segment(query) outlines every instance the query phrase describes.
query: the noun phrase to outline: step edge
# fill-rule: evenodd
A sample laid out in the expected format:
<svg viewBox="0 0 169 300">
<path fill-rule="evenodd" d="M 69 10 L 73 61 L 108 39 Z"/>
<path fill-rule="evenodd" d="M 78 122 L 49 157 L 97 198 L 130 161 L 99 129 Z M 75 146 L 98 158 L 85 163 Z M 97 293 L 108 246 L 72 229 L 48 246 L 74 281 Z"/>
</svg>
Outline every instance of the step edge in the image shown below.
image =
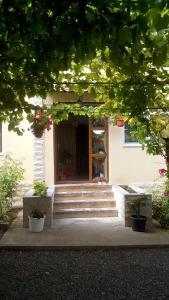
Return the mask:
<svg viewBox="0 0 169 300">
<path fill-rule="evenodd" d="M 110 183 L 105 183 L 101 184 L 95 183 L 77 183 L 75 184 L 56 184 L 54 185 L 55 189 L 57 187 L 82 187 L 80 186 L 89 187 L 106 186 L 110 187 L 113 185 Z"/>
<path fill-rule="evenodd" d="M 69 204 L 73 203 L 71 204 L 76 203 L 76 204 L 79 203 L 94 203 L 109 202 L 116 202 L 116 200 L 112 199 L 95 199 L 91 200 L 87 199 L 75 200 L 69 199 L 71 200 L 56 200 L 55 199 L 54 204 L 62 204 L 67 203 L 65 204 L 69 203 Z"/>
<path fill-rule="evenodd" d="M 79 191 L 74 192 L 55 192 L 54 196 L 64 196 L 69 195 L 67 196 L 78 195 L 76 196 L 81 195 L 79 196 L 83 195 L 87 195 L 100 194 L 105 195 L 103 194 L 108 193 L 113 195 L 115 194 L 111 191 L 97 191 L 99 192 L 91 191 Z"/>
<path fill-rule="evenodd" d="M 106 208 L 78 208 L 74 209 L 70 208 L 64 209 L 55 209 L 54 208 L 53 213 L 61 213 L 64 212 L 62 213 L 76 212 L 74 213 L 79 212 L 85 212 L 90 211 L 88 212 L 94 211 L 92 212 L 96 211 L 100 212 L 107 211 L 116 211 L 118 212 L 117 208 L 113 207 L 110 207 Z"/>
</svg>

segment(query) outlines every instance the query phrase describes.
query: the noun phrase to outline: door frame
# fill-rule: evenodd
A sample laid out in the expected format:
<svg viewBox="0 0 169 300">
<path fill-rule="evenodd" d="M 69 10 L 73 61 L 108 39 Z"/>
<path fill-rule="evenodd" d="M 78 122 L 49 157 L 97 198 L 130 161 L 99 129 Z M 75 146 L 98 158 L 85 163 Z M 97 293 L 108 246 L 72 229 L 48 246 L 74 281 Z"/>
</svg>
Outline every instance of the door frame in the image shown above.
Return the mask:
<svg viewBox="0 0 169 300">
<path fill-rule="evenodd" d="M 98 130 L 105 130 L 106 143 L 105 147 L 106 149 L 106 153 L 107 154 L 103 155 L 106 159 L 106 165 L 107 175 L 106 173 L 107 180 L 106 178 L 105 182 L 109 182 L 109 142 L 108 137 L 109 139 L 108 124 L 108 118 L 105 118 L 104 120 L 105 124 L 104 127 L 93 127 L 92 124 L 92 120 L 93 119 L 89 118 L 89 182 L 95 182 L 92 179 L 92 165 L 93 157 L 97 157 L 98 156 L 97 154 L 93 154 L 92 147 L 92 131 L 94 128 Z"/>
<path fill-rule="evenodd" d="M 54 161 L 54 184 L 68 184 L 87 183 L 94 183 L 94 181 L 92 179 L 92 160 L 93 156 L 92 149 L 92 122 L 91 118 L 88 118 L 88 136 L 89 154 L 88 152 L 89 160 L 88 158 L 89 166 L 89 179 L 87 180 L 77 181 L 79 180 L 58 180 L 58 146 L 57 142 L 58 134 L 58 127 L 59 125 L 54 124 L 53 127 L 54 132 L 53 137 L 53 141 Z M 106 156 L 107 160 L 106 164 L 107 170 L 107 178 L 106 182 L 109 182 L 109 144 L 108 119 L 105 119 L 105 124 L 106 144 L 106 150 L 107 148 Z M 68 122 L 64 125 L 69 125 L 73 123 L 74 122 Z"/>
</svg>

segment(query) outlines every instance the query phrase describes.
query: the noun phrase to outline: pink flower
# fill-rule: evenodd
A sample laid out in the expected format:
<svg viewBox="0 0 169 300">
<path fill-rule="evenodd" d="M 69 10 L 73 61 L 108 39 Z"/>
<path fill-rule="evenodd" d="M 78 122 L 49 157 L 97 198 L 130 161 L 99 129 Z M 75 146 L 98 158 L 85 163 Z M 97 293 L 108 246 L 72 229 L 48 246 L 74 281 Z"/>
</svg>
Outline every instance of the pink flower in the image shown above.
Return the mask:
<svg viewBox="0 0 169 300">
<path fill-rule="evenodd" d="M 159 169 L 159 173 L 161 176 L 165 176 L 167 172 L 167 170 L 163 169 Z"/>
</svg>

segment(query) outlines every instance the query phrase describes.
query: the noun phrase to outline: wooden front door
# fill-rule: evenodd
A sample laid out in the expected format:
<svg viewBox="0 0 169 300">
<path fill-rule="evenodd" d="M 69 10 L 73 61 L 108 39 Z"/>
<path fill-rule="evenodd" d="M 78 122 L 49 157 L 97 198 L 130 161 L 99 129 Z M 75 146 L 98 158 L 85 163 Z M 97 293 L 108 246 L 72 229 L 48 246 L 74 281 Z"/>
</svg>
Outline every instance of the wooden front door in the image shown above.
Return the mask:
<svg viewBox="0 0 169 300">
<path fill-rule="evenodd" d="M 71 124 L 63 124 L 59 126 L 58 125 L 57 130 L 56 146 L 57 158 L 56 173 L 57 179 L 58 181 L 67 180 L 71 179 L 74 175 L 75 173 L 76 157 L 75 136 L 75 127 Z"/>
<path fill-rule="evenodd" d="M 89 123 L 88 118 L 80 117 L 71 118 L 67 121 L 63 122 L 55 128 L 55 182 L 61 182 L 59 181 L 65 182 L 78 181 L 89 181 L 89 148 L 88 143 L 89 139 L 88 134 L 89 133 L 88 129 Z"/>
</svg>

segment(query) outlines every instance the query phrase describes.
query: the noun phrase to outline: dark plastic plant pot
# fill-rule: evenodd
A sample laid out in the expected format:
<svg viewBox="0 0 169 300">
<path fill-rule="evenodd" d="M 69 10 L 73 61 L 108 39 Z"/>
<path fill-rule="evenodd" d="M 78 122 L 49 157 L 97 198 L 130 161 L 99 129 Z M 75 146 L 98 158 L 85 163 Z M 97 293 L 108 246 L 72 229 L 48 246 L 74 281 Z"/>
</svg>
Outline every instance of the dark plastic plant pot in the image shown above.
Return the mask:
<svg viewBox="0 0 169 300">
<path fill-rule="evenodd" d="M 145 232 L 145 228 L 147 219 L 145 216 L 139 215 L 141 216 L 136 215 L 132 215 L 131 217 L 132 221 L 132 227 L 133 231 L 141 232 Z"/>
</svg>

